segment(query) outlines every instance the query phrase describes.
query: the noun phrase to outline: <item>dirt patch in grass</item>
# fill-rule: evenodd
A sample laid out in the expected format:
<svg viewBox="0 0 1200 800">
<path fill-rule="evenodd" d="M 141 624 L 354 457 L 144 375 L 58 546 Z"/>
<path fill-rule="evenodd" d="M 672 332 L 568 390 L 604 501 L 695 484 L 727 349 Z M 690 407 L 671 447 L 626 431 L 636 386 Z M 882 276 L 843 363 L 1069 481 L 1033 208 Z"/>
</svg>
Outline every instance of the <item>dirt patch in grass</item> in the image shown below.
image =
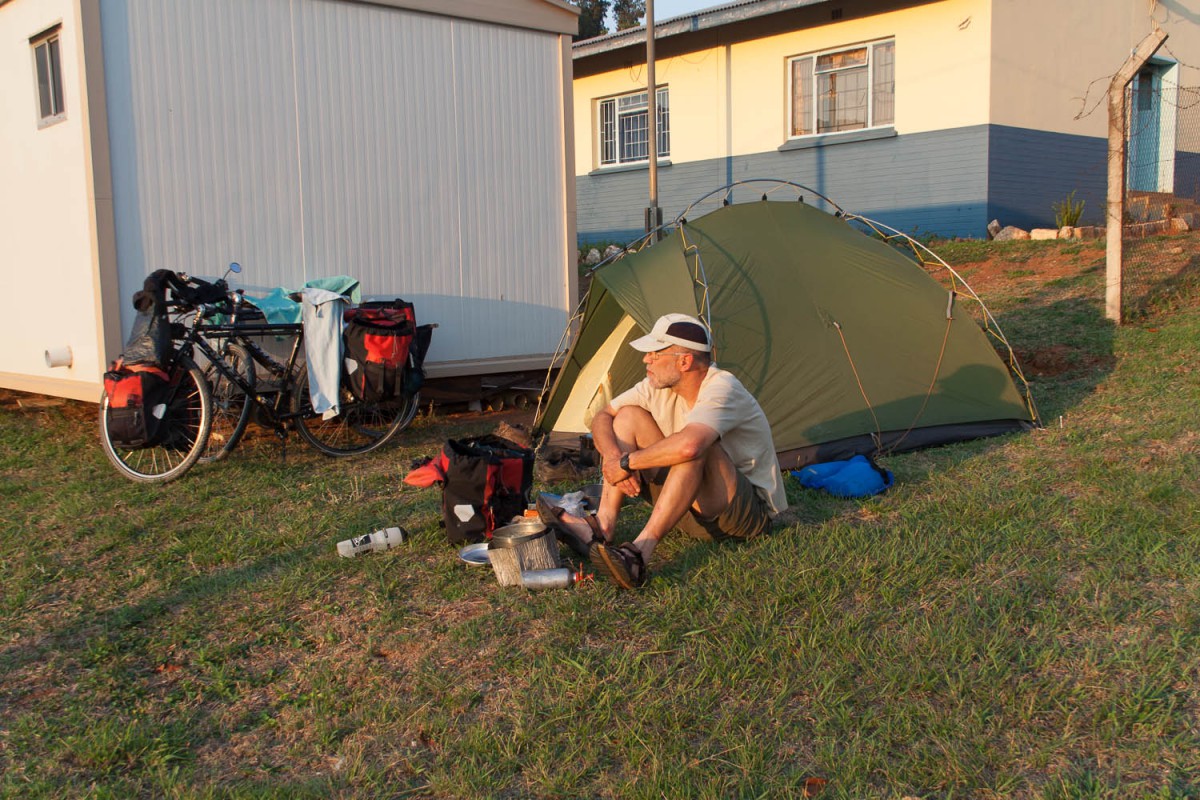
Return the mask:
<svg viewBox="0 0 1200 800">
<path fill-rule="evenodd" d="M 988 291 L 995 292 L 1030 287 L 1039 287 L 1050 281 L 1060 281 L 1073 279 L 1094 268 L 1096 254 L 1083 252 L 1071 255 L 1062 255 L 1058 250 L 1049 250 L 1044 253 L 1035 253 L 1019 264 L 1015 264 L 1000 255 L 994 256 L 985 261 L 969 265 L 961 272 L 978 292 Z"/>
<path fill-rule="evenodd" d="M 1111 368 L 1114 359 L 1110 356 L 1100 356 L 1086 353 L 1076 348 L 1061 344 L 1055 344 L 1037 348 L 1016 348 L 1014 352 L 1026 375 L 1033 377 L 1052 377 L 1075 372 L 1086 372 L 1098 369 Z"/>
<path fill-rule="evenodd" d="M 984 299 L 1014 295 L 1050 288 L 1062 289 L 1077 284 L 1093 297 L 1097 287 L 1089 280 L 1103 275 L 1106 261 L 1104 240 L 1072 241 L 1022 242 L 984 245 L 979 242 L 935 242 L 930 247 L 959 272 Z M 1125 243 L 1124 295 L 1130 317 L 1144 316 L 1163 305 L 1171 308 L 1171 300 L 1200 270 L 1200 230 Z"/>
</svg>

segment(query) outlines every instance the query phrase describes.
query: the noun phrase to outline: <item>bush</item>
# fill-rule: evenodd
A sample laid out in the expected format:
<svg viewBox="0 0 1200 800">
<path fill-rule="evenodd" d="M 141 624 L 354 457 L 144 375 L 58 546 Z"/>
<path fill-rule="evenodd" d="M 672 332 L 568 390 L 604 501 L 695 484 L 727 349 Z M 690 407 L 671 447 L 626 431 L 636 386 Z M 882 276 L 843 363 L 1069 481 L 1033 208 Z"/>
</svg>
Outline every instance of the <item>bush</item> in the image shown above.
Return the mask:
<svg viewBox="0 0 1200 800">
<path fill-rule="evenodd" d="M 1075 201 L 1076 190 L 1072 190 L 1062 202 L 1051 204 L 1055 215 L 1055 223 L 1058 228 L 1077 226 L 1081 218 L 1085 204 L 1084 200 Z"/>
</svg>

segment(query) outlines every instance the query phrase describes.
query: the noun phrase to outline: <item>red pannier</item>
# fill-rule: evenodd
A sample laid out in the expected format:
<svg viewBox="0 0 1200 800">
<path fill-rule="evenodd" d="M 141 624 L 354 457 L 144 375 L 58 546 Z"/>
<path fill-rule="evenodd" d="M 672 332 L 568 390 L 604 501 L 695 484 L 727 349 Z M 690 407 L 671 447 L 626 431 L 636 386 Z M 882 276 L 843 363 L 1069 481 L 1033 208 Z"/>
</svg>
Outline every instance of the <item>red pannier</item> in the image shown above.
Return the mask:
<svg viewBox="0 0 1200 800">
<path fill-rule="evenodd" d="M 367 303 L 343 313 L 346 324 L 343 334 L 346 357 L 345 379 L 352 393 L 361 401 L 376 403 L 398 399 L 404 392 L 404 374 L 409 361 L 409 353 L 416 327 L 413 304 L 398 299 L 387 303 Z"/>
<path fill-rule="evenodd" d="M 169 374 L 156 366 L 146 364 L 126 365 L 118 360 L 104 376 L 104 386 L 109 409 L 107 417 L 107 434 L 113 445 L 126 449 L 141 449 L 159 444 L 167 431 L 167 415 L 170 396 Z"/>
<path fill-rule="evenodd" d="M 438 460 L 446 475 L 443 486 L 443 517 L 448 538 L 453 543 L 478 542 L 490 539 L 494 530 L 521 516 L 528 504 L 532 493 L 534 452 L 491 434 L 458 440 L 448 440 Z"/>
</svg>

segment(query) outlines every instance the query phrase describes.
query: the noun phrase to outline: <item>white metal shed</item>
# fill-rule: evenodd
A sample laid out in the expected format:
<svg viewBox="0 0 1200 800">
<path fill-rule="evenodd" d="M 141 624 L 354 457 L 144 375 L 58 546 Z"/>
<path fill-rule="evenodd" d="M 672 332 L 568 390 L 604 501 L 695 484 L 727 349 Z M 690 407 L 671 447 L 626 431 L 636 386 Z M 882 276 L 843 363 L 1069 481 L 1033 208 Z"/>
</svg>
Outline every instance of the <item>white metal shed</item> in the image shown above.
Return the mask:
<svg viewBox="0 0 1200 800">
<path fill-rule="evenodd" d="M 427 364 L 432 377 L 548 367 L 576 290 L 570 46 L 578 11 L 561 0 L 375 0 L 0 0 L 0 78 L 7 102 L 0 123 L 0 267 L 8 284 L 0 319 L 0 387 L 97 400 L 103 371 L 118 354 L 133 315 L 129 299 L 150 271 L 163 267 L 218 277 L 231 260 L 244 264 L 243 285 L 252 292 L 342 273 L 358 277 L 366 295 L 406 298 L 416 304 L 419 321 L 439 323 Z M 48 367 L 46 350 L 71 348 L 71 366 Z"/>
</svg>

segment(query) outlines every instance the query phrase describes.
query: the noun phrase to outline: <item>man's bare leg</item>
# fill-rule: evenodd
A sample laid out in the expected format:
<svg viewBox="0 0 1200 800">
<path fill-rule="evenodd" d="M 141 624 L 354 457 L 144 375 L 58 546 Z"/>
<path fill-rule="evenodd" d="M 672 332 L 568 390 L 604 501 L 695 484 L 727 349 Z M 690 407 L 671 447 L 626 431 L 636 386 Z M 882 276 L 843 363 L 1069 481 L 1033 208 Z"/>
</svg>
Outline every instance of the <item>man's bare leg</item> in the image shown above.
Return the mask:
<svg viewBox="0 0 1200 800">
<path fill-rule="evenodd" d="M 712 445 L 702 457 L 671 467 L 645 526 L 633 543 L 647 564 L 658 543 L 682 518 L 687 511 L 693 510 L 702 517 L 711 518 L 718 516 L 728 507 L 736 492 L 736 468 L 719 442 Z"/>
<path fill-rule="evenodd" d="M 665 438 L 651 415 L 641 407 L 631 406 L 620 409 L 614 419 L 613 431 L 622 450 L 628 452 L 645 448 Z M 614 533 L 618 516 L 626 496 L 619 488 L 602 481 L 602 493 L 596 516 L 604 541 L 611 542 Z M 560 526 L 585 544 L 592 539 L 593 531 L 583 519 L 564 513 L 559 520 Z"/>
<path fill-rule="evenodd" d="M 718 441 L 699 458 L 671 467 L 645 526 L 633 543 L 647 564 L 658 543 L 680 520 L 689 509 L 706 518 L 717 517 L 727 508 L 736 491 L 737 479 L 736 468 Z M 650 414 L 640 407 L 625 407 L 619 411 L 614 421 L 614 433 L 624 452 L 644 449 L 665 438 Z M 611 541 L 625 494 L 615 486 L 604 483 L 597 518 L 605 541 Z M 563 514 L 561 525 L 582 542 L 591 541 L 592 530 L 583 519 Z"/>
</svg>

